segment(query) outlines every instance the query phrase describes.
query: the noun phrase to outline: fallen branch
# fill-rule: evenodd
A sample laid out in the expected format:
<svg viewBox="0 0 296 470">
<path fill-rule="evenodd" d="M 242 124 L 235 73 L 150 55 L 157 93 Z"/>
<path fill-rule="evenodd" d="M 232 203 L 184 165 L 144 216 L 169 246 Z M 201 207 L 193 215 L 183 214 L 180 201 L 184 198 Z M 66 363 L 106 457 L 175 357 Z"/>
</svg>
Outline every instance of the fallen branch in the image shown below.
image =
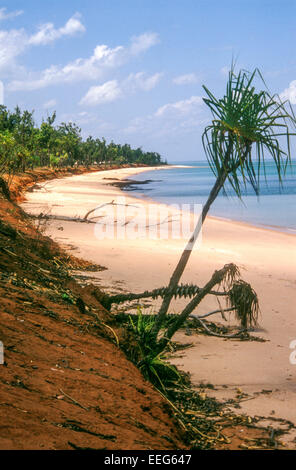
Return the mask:
<svg viewBox="0 0 296 470">
<path fill-rule="evenodd" d="M 35 219 L 52 220 L 56 220 L 69 222 L 88 223 L 97 223 L 90 220 L 85 220 L 84 218 L 63 216 L 54 215 L 50 215 L 41 213 L 38 216 L 34 215 L 30 215 L 31 218 Z"/>
<path fill-rule="evenodd" d="M 83 219 L 85 221 L 87 220 L 89 215 L 97 210 L 99 210 L 99 209 L 104 207 L 108 205 L 114 205 L 114 200 L 111 201 L 111 202 L 100 205 L 86 213 L 86 214 Z"/>
<path fill-rule="evenodd" d="M 134 207 L 139 207 L 131 204 L 127 204 L 115 203 L 113 199 L 111 202 L 100 205 L 93 209 L 88 212 L 87 213 L 83 219 L 85 221 L 87 221 L 89 215 L 97 210 L 98 210 L 104 207 L 109 205 L 116 206 Z"/>
<path fill-rule="evenodd" d="M 231 308 L 224 309 L 222 310 L 218 309 L 214 311 L 201 315 L 191 314 L 190 317 L 200 319 L 202 319 L 215 314 L 217 313 L 221 313 L 221 314 L 225 312 L 231 311 L 235 311 L 237 309 L 234 307 L 229 307 Z"/>
<path fill-rule="evenodd" d="M 38 216 L 34 215 L 29 216 L 32 218 L 42 220 L 40 219 L 51 220 L 57 220 L 69 222 L 84 223 L 91 223 L 95 224 L 96 222 L 92 220 L 103 217 L 105 216 L 101 216 L 93 217 L 90 219 L 88 218 L 90 214 L 106 206 L 110 205 L 115 206 L 135 207 L 139 207 L 138 206 L 130 204 L 126 204 L 114 203 L 114 200 L 110 202 L 103 204 L 92 209 L 86 213 L 86 214 L 83 218 L 79 217 L 72 217 L 66 216 L 52 215 L 40 213 Z"/>
</svg>

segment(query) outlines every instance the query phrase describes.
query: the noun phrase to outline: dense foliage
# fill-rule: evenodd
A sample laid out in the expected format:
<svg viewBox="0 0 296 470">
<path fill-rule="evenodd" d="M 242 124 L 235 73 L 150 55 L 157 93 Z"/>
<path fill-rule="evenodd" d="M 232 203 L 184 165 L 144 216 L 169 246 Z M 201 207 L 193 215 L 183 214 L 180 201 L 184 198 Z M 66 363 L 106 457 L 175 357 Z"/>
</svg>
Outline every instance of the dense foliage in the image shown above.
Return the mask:
<svg viewBox="0 0 296 470">
<path fill-rule="evenodd" d="M 0 105 L 0 174 L 5 172 L 12 173 L 19 171 L 24 171 L 29 168 L 49 166 L 54 167 L 72 166 L 76 164 L 87 166 L 102 163 L 114 163 L 119 164 L 130 163 L 156 165 L 163 163 L 159 154 L 155 152 L 145 152 L 140 148 L 132 149 L 129 144 L 120 145 L 113 142 L 107 144 L 105 139 L 94 138 L 90 136 L 85 140 L 82 139 L 80 128 L 72 122 L 55 125 L 56 117 L 55 112 L 41 123 L 38 128 L 33 117 L 33 112 L 23 111 L 17 106 L 12 113 L 4 105 Z"/>
</svg>

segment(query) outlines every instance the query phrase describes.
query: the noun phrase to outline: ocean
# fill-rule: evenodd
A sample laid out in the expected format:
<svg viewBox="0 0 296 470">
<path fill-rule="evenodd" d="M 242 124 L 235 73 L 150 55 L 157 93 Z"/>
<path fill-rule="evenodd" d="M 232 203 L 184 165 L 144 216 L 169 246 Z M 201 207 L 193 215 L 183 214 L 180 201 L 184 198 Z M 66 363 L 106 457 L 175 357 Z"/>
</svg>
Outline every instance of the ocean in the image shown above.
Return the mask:
<svg viewBox="0 0 296 470">
<path fill-rule="evenodd" d="M 249 183 L 243 193 L 242 201 L 238 199 L 231 187 L 226 186 L 227 195 L 220 193 L 210 210 L 209 215 L 225 219 L 247 222 L 254 225 L 287 232 L 296 233 L 296 162 L 294 161 L 288 168 L 281 187 L 279 183 L 275 166 L 273 162 L 266 162 L 266 179 L 263 173 L 261 179 L 260 194 L 257 198 Z M 184 167 L 147 171 L 132 178 L 140 182 L 128 190 L 133 190 L 135 196 L 145 196 L 157 201 L 169 204 L 182 203 L 193 204 L 204 204 L 215 181 L 215 177 L 206 161 L 189 162 L 174 162 L 174 164 L 184 165 Z M 141 185 L 143 180 L 152 180 L 149 184 Z"/>
</svg>

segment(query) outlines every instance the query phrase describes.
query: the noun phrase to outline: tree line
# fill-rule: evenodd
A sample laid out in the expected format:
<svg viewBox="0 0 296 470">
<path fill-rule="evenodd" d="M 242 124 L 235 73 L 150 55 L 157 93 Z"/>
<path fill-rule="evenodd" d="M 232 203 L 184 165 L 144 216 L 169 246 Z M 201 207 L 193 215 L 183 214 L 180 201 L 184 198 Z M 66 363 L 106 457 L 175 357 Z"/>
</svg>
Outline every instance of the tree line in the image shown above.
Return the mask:
<svg viewBox="0 0 296 470">
<path fill-rule="evenodd" d="M 34 111 L 21 110 L 18 106 L 12 112 L 1 104 L 0 109 L 0 175 L 6 172 L 13 173 L 33 169 L 37 167 L 62 167 L 78 165 L 88 166 L 96 164 L 138 164 L 157 165 L 166 163 L 158 152 L 145 152 L 140 148 L 132 149 L 129 144 L 116 144 L 112 141 L 108 145 L 105 138 L 95 138 L 91 136 L 83 139 L 78 125 L 72 122 L 56 124 L 56 111 L 43 120 L 40 126 L 36 125 L 33 115 Z"/>
</svg>

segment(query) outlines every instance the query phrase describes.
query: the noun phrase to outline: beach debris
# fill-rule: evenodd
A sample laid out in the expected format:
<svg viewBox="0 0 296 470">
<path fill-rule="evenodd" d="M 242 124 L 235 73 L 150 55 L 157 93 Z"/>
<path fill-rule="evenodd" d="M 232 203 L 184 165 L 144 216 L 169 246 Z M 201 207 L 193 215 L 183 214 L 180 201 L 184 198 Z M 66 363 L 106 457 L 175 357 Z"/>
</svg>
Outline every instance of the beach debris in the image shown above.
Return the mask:
<svg viewBox="0 0 296 470">
<path fill-rule="evenodd" d="M 215 398 L 206 396 L 203 386 L 200 391 L 193 389 L 189 380 L 188 386 L 184 384 L 174 388 L 167 389 L 166 394 L 159 392 L 171 407 L 173 413 L 179 424 L 186 433 L 191 449 L 203 449 L 224 448 L 232 443 L 233 439 L 239 440 L 238 447 L 242 449 L 277 449 L 285 445 L 278 437 L 282 435 L 285 431 L 268 425 L 268 418 L 258 417 L 252 417 L 245 415 L 240 415 L 235 413 L 229 409 L 226 403 L 218 402 Z"/>
<path fill-rule="evenodd" d="M 102 217 L 106 217 L 103 215 L 99 215 L 95 217 L 89 218 L 89 215 L 107 206 L 117 206 L 134 207 L 136 208 L 140 206 L 131 204 L 127 204 L 115 203 L 113 199 L 112 201 L 103 204 L 92 209 L 86 213 L 84 217 L 75 217 L 55 215 L 49 214 L 45 214 L 42 212 L 38 215 L 30 214 L 30 217 L 39 221 L 44 220 L 54 220 L 70 222 L 85 223 L 90 223 L 94 224 L 98 223 L 94 220 Z"/>
</svg>

